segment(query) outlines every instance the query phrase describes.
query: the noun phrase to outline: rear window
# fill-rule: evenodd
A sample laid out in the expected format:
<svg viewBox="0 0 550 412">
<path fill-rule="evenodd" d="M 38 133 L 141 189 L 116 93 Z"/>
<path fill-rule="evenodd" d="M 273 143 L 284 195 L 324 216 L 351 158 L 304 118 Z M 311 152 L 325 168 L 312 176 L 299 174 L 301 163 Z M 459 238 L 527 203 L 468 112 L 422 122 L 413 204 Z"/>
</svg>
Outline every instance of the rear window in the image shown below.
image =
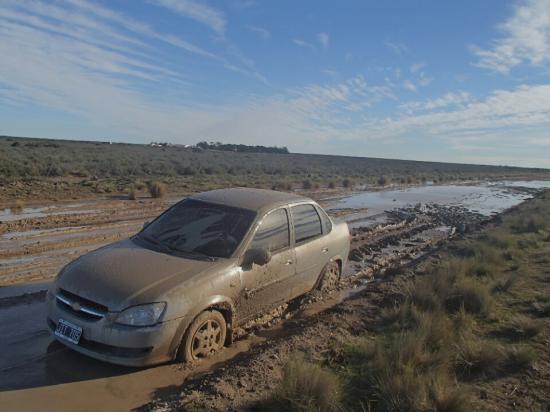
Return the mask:
<svg viewBox="0 0 550 412">
<path fill-rule="evenodd" d="M 265 249 L 271 252 L 276 252 L 289 246 L 289 228 L 287 212 L 283 209 L 279 209 L 265 216 L 256 232 L 250 248 L 260 248 Z"/>
<path fill-rule="evenodd" d="M 292 207 L 292 216 L 294 225 L 295 239 L 296 243 L 302 242 L 320 235 L 322 234 L 321 220 L 314 206 L 309 204 L 305 205 L 301 205 Z"/>
<path fill-rule="evenodd" d="M 327 234 L 331 232 L 332 228 L 332 223 L 329 217 L 325 211 L 321 208 L 317 206 L 317 210 L 321 218 L 322 223 L 323 227 L 323 233 Z"/>
</svg>

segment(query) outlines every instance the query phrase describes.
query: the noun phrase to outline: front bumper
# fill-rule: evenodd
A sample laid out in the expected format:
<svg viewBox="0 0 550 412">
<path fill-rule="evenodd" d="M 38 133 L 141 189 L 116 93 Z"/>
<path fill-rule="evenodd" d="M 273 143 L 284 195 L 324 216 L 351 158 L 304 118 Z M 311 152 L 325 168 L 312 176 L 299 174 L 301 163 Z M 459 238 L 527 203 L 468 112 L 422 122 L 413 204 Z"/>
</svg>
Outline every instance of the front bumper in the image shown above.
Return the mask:
<svg viewBox="0 0 550 412">
<path fill-rule="evenodd" d="M 99 319 L 84 319 L 64 309 L 54 296 L 48 295 L 47 303 L 48 307 L 47 321 L 48 329 L 54 338 L 69 348 L 86 355 L 107 362 L 128 366 L 147 366 L 173 360 L 179 343 L 176 335 L 183 319 L 167 321 L 148 327 L 135 327 L 115 324 L 109 316 Z M 74 344 L 53 334 L 60 318 L 79 326 L 83 329 L 79 344 Z"/>
</svg>

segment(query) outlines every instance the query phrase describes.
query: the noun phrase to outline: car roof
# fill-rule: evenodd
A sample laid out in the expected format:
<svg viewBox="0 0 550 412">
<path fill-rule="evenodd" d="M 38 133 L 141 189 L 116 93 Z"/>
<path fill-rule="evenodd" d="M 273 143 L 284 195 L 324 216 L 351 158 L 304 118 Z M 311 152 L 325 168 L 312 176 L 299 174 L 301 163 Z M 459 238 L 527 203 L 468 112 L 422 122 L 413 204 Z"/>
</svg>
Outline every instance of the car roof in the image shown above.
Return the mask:
<svg viewBox="0 0 550 412">
<path fill-rule="evenodd" d="M 265 212 L 278 206 L 294 203 L 303 202 L 311 202 L 312 200 L 306 197 L 294 194 L 270 190 L 238 187 L 240 188 L 219 189 L 196 194 L 190 197 L 193 199 L 208 202 L 222 204 L 229 206 L 251 210 L 258 212 Z"/>
</svg>

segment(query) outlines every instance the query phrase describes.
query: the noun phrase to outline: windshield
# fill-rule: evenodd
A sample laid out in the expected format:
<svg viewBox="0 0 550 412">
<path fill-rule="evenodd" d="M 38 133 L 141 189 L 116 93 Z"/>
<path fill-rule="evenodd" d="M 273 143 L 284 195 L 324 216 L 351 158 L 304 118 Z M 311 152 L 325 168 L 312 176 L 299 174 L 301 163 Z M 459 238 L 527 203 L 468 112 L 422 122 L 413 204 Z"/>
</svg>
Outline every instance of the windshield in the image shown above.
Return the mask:
<svg viewBox="0 0 550 412">
<path fill-rule="evenodd" d="M 175 205 L 139 233 L 138 237 L 143 240 L 174 252 L 226 258 L 231 256 L 248 230 L 255 216 L 254 212 L 248 210 L 236 208 L 194 200 L 188 199 Z"/>
</svg>

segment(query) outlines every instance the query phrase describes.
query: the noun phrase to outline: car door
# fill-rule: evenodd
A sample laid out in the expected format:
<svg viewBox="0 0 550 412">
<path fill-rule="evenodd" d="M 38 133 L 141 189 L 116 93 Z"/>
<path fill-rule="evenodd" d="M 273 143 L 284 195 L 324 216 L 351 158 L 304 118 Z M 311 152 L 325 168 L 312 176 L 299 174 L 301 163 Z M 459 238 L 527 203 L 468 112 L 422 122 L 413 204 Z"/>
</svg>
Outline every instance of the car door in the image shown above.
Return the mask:
<svg viewBox="0 0 550 412">
<path fill-rule="evenodd" d="M 295 286 L 293 292 L 293 297 L 309 292 L 314 287 L 319 275 L 329 258 L 329 253 L 326 236 L 323 236 L 323 227 L 321 219 L 315 206 L 311 204 L 300 204 L 290 208 L 292 219 L 292 224 L 294 235 L 296 262 L 296 277 Z"/>
<path fill-rule="evenodd" d="M 288 212 L 286 208 L 280 208 L 270 212 L 264 216 L 257 227 L 254 236 L 247 249 L 261 248 L 270 252 L 272 258 L 267 264 L 260 266 L 253 264 L 251 268 L 243 268 L 241 272 L 243 291 L 238 303 L 238 316 L 242 319 L 252 318 L 259 314 L 288 300 L 292 292 L 291 285 L 295 272 L 295 255 L 290 243 L 290 232 Z"/>
</svg>

